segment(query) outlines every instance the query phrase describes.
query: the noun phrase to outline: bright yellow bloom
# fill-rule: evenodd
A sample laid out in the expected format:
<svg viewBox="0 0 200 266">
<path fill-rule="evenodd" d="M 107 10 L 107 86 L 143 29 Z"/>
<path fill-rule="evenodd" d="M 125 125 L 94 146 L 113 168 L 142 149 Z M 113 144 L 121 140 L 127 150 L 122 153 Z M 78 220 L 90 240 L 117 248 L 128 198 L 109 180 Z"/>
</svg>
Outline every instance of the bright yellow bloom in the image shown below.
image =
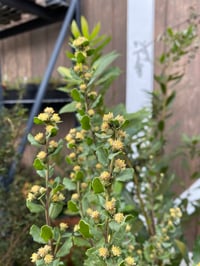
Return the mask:
<svg viewBox="0 0 200 266">
<path fill-rule="evenodd" d="M 77 155 L 73 152 L 69 154 L 69 158 L 74 159 L 76 156 Z"/>
<path fill-rule="evenodd" d="M 80 110 L 82 106 L 80 102 L 76 103 L 76 107 L 75 105 L 76 109 Z"/>
<path fill-rule="evenodd" d="M 88 111 L 88 115 L 91 116 L 92 116 L 96 113 L 95 112 L 93 109 L 89 109 Z"/>
<path fill-rule="evenodd" d="M 35 194 L 38 193 L 41 187 L 39 185 L 35 185 L 33 186 L 32 186 L 30 191 Z"/>
<path fill-rule="evenodd" d="M 124 160 L 118 159 L 117 159 L 114 164 L 115 166 L 115 168 L 119 169 L 118 168 L 122 170 L 126 168 L 126 164 Z"/>
<path fill-rule="evenodd" d="M 37 261 L 39 258 L 39 257 L 37 253 L 33 253 L 31 257 L 31 262 L 33 262 L 33 263 Z"/>
<path fill-rule="evenodd" d="M 41 160 L 45 159 L 47 155 L 46 152 L 42 151 L 41 151 L 37 154 L 37 158 Z"/>
<path fill-rule="evenodd" d="M 42 121 L 44 121 L 44 122 L 49 120 L 49 114 L 47 113 L 41 113 L 38 115 L 38 119 Z"/>
<path fill-rule="evenodd" d="M 111 249 L 112 254 L 115 256 L 119 257 L 121 254 L 121 250 L 118 246 L 114 246 L 114 244 Z"/>
<path fill-rule="evenodd" d="M 81 83 L 80 88 L 81 91 L 85 91 L 87 89 L 87 85 L 86 84 L 82 84 Z"/>
<path fill-rule="evenodd" d="M 126 121 L 125 120 L 123 116 L 122 115 L 118 115 L 115 117 L 116 121 L 117 119 L 119 123 L 122 124 Z"/>
<path fill-rule="evenodd" d="M 78 193 L 74 193 L 73 195 L 72 193 L 71 199 L 77 201 L 79 198 L 79 194 Z"/>
<path fill-rule="evenodd" d="M 32 193 L 28 193 L 27 197 L 27 201 L 31 201 L 30 202 L 34 200 L 35 199 L 35 195 Z"/>
<path fill-rule="evenodd" d="M 99 163 L 96 164 L 96 169 L 101 169 L 102 167 L 103 166 Z"/>
<path fill-rule="evenodd" d="M 55 112 L 53 108 L 51 107 L 46 107 L 44 110 L 45 113 L 52 114 Z"/>
<path fill-rule="evenodd" d="M 44 135 L 42 132 L 40 132 L 36 135 L 35 135 L 34 139 L 39 142 L 43 139 Z"/>
<path fill-rule="evenodd" d="M 38 255 L 43 258 L 48 252 L 46 249 L 47 248 L 42 247 L 38 249 Z"/>
<path fill-rule="evenodd" d="M 108 123 L 107 122 L 103 122 L 101 126 L 101 130 L 104 132 L 106 132 L 110 127 Z"/>
<path fill-rule="evenodd" d="M 47 133 L 51 133 L 51 132 L 54 127 L 55 126 L 49 125 L 46 126 L 46 131 Z"/>
<path fill-rule="evenodd" d="M 49 143 L 50 148 L 57 148 L 58 146 L 58 142 L 54 141 L 56 140 L 51 140 Z"/>
<path fill-rule="evenodd" d="M 104 247 L 100 247 L 102 248 L 99 248 L 98 253 L 99 251 L 99 256 L 104 258 L 104 260 L 107 256 L 108 258 L 109 252 L 108 254 L 108 249 Z"/>
<path fill-rule="evenodd" d="M 127 134 L 125 131 L 121 130 L 118 131 L 118 136 L 122 138 L 124 138 L 128 135 Z"/>
<path fill-rule="evenodd" d="M 116 201 L 113 197 L 111 201 L 106 201 L 105 206 L 105 208 L 108 212 L 113 213 L 115 212 L 115 203 Z"/>
<path fill-rule="evenodd" d="M 88 96 L 91 96 L 96 97 L 97 96 L 97 92 L 96 91 L 92 91 L 88 93 Z"/>
<path fill-rule="evenodd" d="M 51 246 L 47 245 L 46 245 L 43 247 L 44 249 L 47 253 L 51 251 Z"/>
<path fill-rule="evenodd" d="M 53 260 L 53 256 L 51 254 L 47 254 L 44 258 L 44 262 L 47 264 L 50 264 Z"/>
<path fill-rule="evenodd" d="M 84 182 L 82 182 L 81 185 L 81 189 L 85 190 L 88 186 L 88 184 Z"/>
<path fill-rule="evenodd" d="M 128 224 L 127 223 L 125 230 L 126 232 L 130 232 L 131 228 L 132 227 Z"/>
<path fill-rule="evenodd" d="M 100 176 L 100 180 L 101 179 L 104 181 L 109 181 L 111 177 L 110 173 L 107 171 L 103 171 Z"/>
<path fill-rule="evenodd" d="M 73 137 L 71 134 L 67 134 L 65 138 L 67 142 L 68 141 L 69 142 L 70 141 L 74 138 Z"/>
<path fill-rule="evenodd" d="M 61 222 L 59 225 L 61 231 L 64 231 L 69 227 L 67 223 L 65 223 Z"/>
<path fill-rule="evenodd" d="M 76 135 L 76 139 L 78 139 L 83 140 L 84 138 L 84 133 L 82 132 L 77 132 Z"/>
<path fill-rule="evenodd" d="M 136 265 L 135 261 L 133 257 L 128 256 L 125 260 L 126 265 L 128 266 L 132 266 Z"/>
<path fill-rule="evenodd" d="M 75 165 L 73 168 L 74 171 L 76 172 L 80 170 L 80 166 L 79 165 Z"/>
<path fill-rule="evenodd" d="M 116 213 L 114 217 L 114 219 L 118 224 L 119 222 L 119 224 L 123 222 L 124 218 L 124 217 L 123 213 Z"/>
<path fill-rule="evenodd" d="M 95 221 L 99 221 L 100 215 L 101 214 L 97 211 L 93 211 L 90 215 L 92 219 L 93 218 Z"/>
<path fill-rule="evenodd" d="M 109 112 L 108 114 L 104 114 L 103 119 L 104 122 L 110 122 L 110 120 L 112 120 L 114 116 L 113 117 L 113 113 Z"/>
<path fill-rule="evenodd" d="M 178 208 L 170 208 L 170 216 L 173 218 L 181 218 L 182 217 L 182 213 L 180 209 L 181 208 L 176 207 Z"/>
<path fill-rule="evenodd" d="M 54 113 L 51 118 L 51 122 L 52 121 L 56 123 L 60 122 L 61 118 L 60 117 L 57 113 Z"/>
<path fill-rule="evenodd" d="M 87 214 L 90 215 L 92 214 L 93 210 L 90 208 L 89 207 L 86 211 Z"/>
<path fill-rule="evenodd" d="M 121 140 L 117 139 L 118 140 L 110 140 L 110 144 L 112 148 L 112 149 L 117 151 L 118 150 L 122 150 L 124 145 L 123 144 Z"/>
<path fill-rule="evenodd" d="M 88 42 L 88 39 L 85 37 L 81 36 L 79 37 L 73 41 L 72 45 L 76 47 L 78 47 L 82 45 L 83 45 L 83 44 Z"/>
<path fill-rule="evenodd" d="M 200 266 L 200 261 L 199 263 L 195 266 Z"/>
</svg>

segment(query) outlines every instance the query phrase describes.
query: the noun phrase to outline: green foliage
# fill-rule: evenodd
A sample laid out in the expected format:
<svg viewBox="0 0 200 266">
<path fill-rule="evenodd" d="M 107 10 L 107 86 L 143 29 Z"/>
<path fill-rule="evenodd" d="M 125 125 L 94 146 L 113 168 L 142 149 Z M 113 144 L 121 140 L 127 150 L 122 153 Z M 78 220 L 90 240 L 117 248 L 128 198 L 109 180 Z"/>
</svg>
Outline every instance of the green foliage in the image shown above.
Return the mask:
<svg viewBox="0 0 200 266">
<path fill-rule="evenodd" d="M 62 265 L 63 257 L 68 254 L 79 246 L 84 247 L 84 260 L 81 265 L 112 266 L 110 265 L 127 266 L 135 265 L 142 266 L 161 266 L 168 265 L 179 266 L 182 258 L 188 263 L 187 248 L 183 241 L 183 235 L 181 231 L 182 205 L 176 206 L 172 200 L 169 192 L 175 179 L 169 168 L 169 160 L 165 155 L 164 150 L 167 140 L 165 134 L 166 121 L 171 114 L 171 105 L 175 96 L 174 85 L 181 80 L 183 73 L 171 73 L 171 64 L 178 61 L 189 52 L 196 35 L 194 27 L 190 25 L 183 31 L 174 33 L 172 29 L 168 29 L 165 40 L 169 49 L 160 57 L 160 62 L 163 66 L 162 73 L 154 76 L 158 86 L 152 94 L 152 110 L 142 110 L 133 114 L 127 114 L 125 108 L 121 105 L 109 110 L 104 105 L 105 92 L 114 78 L 121 72 L 111 66 L 118 55 L 114 52 L 102 56 L 102 49 L 109 40 L 105 36 L 98 37 L 100 25 L 95 26 L 91 33 L 87 21 L 82 16 L 80 30 L 73 20 L 71 30 L 74 38 L 70 43 L 75 53 L 66 53 L 75 65 L 71 68 L 60 67 L 58 70 L 66 82 L 66 88 L 61 89 L 71 94 L 72 102 L 64 107 L 61 112 L 75 111 L 80 126 L 70 129 L 65 138 L 68 153 L 66 160 L 70 170 L 64 179 L 54 176 L 54 154 L 60 151 L 63 142 L 55 143 L 52 139 L 58 131 L 59 116 L 52 108 L 48 107 L 34 119 L 35 124 L 44 125 L 44 131 L 34 136 L 28 136 L 32 145 L 40 146 L 41 151 L 37 155 L 33 165 L 36 171 L 43 180 L 44 186 L 32 187 L 27 198 L 28 207 L 33 211 L 31 204 L 40 205 L 44 210 L 46 223 L 40 227 L 34 225 L 30 230 L 35 242 L 46 243 L 32 255 L 31 260 L 37 265 Z M 79 215 L 79 221 L 71 231 L 65 224 L 55 225 L 54 220 L 60 212 L 62 207 L 64 213 L 73 213 Z M 55 215 L 51 215 L 52 205 L 58 210 Z M 68 201 L 66 197 L 67 192 L 72 196 Z"/>
</svg>

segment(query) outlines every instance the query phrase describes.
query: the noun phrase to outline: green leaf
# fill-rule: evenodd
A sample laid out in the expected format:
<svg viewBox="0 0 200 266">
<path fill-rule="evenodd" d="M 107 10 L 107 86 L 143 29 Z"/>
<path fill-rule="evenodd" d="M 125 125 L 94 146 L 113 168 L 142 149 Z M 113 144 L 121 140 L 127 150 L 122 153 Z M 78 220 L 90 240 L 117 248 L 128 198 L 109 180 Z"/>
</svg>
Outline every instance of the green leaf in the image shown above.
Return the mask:
<svg viewBox="0 0 200 266">
<path fill-rule="evenodd" d="M 90 229 L 89 224 L 84 221 L 85 220 L 80 220 L 79 225 L 79 231 L 83 236 L 83 237 L 87 238 L 91 238 L 92 236 L 90 233 Z"/>
<path fill-rule="evenodd" d="M 92 32 L 89 37 L 89 40 L 93 40 L 99 33 L 101 27 L 100 23 L 97 23 L 93 29 Z"/>
<path fill-rule="evenodd" d="M 112 52 L 110 53 L 100 57 L 93 65 L 93 69 L 95 69 L 95 70 L 91 79 L 88 85 L 89 86 L 99 77 L 100 77 L 109 66 L 118 56 L 118 54 L 114 52 Z"/>
<path fill-rule="evenodd" d="M 84 176 L 83 172 L 81 171 L 77 171 L 75 176 L 75 180 L 78 181 L 79 181 L 83 180 Z"/>
<path fill-rule="evenodd" d="M 63 257 L 69 254 L 72 246 L 73 246 L 72 240 L 70 236 L 64 243 L 58 251 L 56 255 L 56 257 Z"/>
<path fill-rule="evenodd" d="M 71 80 L 71 70 L 68 68 L 60 66 L 61 67 L 57 67 L 59 68 L 57 69 L 60 75 L 65 78 L 70 78 Z"/>
<path fill-rule="evenodd" d="M 72 183 L 72 180 L 68 178 L 64 178 L 63 181 L 63 185 L 65 186 L 65 190 L 66 188 L 68 191 L 72 191 L 76 189 L 76 185 L 73 181 Z"/>
<path fill-rule="evenodd" d="M 41 146 L 35 139 L 32 134 L 29 133 L 27 137 L 30 144 L 37 147 L 41 147 Z"/>
<path fill-rule="evenodd" d="M 94 179 L 92 183 L 92 187 L 93 189 L 96 194 L 99 193 L 105 192 L 104 191 L 104 187 L 99 178 L 98 177 Z"/>
<path fill-rule="evenodd" d="M 78 212 L 79 211 L 78 207 L 74 201 L 70 200 L 68 202 L 68 207 L 69 211 L 74 212 Z"/>
<path fill-rule="evenodd" d="M 172 102 L 176 95 L 176 93 L 174 90 L 168 98 L 167 97 L 166 104 L 167 106 Z"/>
<path fill-rule="evenodd" d="M 57 218 L 60 213 L 62 212 L 63 208 L 63 204 L 59 203 L 51 203 L 49 209 L 49 215 L 51 219 L 53 219 Z"/>
<path fill-rule="evenodd" d="M 125 182 L 133 180 L 133 176 L 134 172 L 132 168 L 127 168 L 123 170 L 118 174 L 120 175 L 117 175 L 116 180 L 118 181 Z"/>
<path fill-rule="evenodd" d="M 29 212 L 35 213 L 39 213 L 44 211 L 44 208 L 41 204 L 37 204 L 27 200 L 26 203 L 27 208 L 31 211 Z"/>
<path fill-rule="evenodd" d="M 186 245 L 181 241 L 177 239 L 174 240 L 174 241 L 176 245 L 184 259 L 188 260 L 186 261 L 189 262 L 188 257 Z"/>
<path fill-rule="evenodd" d="M 105 149 L 101 147 L 97 149 L 96 153 L 98 160 L 102 165 L 106 166 L 108 163 L 108 151 Z"/>
<path fill-rule="evenodd" d="M 158 123 L 158 127 L 159 131 L 163 132 L 161 131 L 163 131 L 165 127 L 165 123 L 164 120 L 160 120 Z"/>
<path fill-rule="evenodd" d="M 81 16 L 81 29 L 84 37 L 88 38 L 89 40 L 89 30 L 88 23 L 84 16 Z"/>
<path fill-rule="evenodd" d="M 61 108 L 59 112 L 60 114 L 67 113 L 71 113 L 76 111 L 76 102 L 74 101 L 70 103 L 65 105 Z"/>
<path fill-rule="evenodd" d="M 198 236 L 195 242 L 193 250 L 193 260 L 195 264 L 196 262 L 196 264 L 200 262 L 200 251 L 199 253 L 200 249 L 200 236 Z"/>
<path fill-rule="evenodd" d="M 90 246 L 89 242 L 85 239 L 84 239 L 81 237 L 73 237 L 73 242 L 75 246 L 82 247 L 90 247 Z"/>
<path fill-rule="evenodd" d="M 35 242 L 39 243 L 43 243 L 43 244 L 47 242 L 42 239 L 44 238 L 41 238 L 40 233 L 41 231 L 39 227 L 33 224 L 30 229 L 30 234 Z"/>
<path fill-rule="evenodd" d="M 81 94 L 78 89 L 74 88 L 71 92 L 71 97 L 72 97 L 74 101 L 81 102 L 82 96 L 81 98 Z"/>
<path fill-rule="evenodd" d="M 48 241 L 52 239 L 53 235 L 52 227 L 51 227 L 47 225 L 43 225 L 41 228 L 40 233 L 41 238 L 47 243 Z"/>
<path fill-rule="evenodd" d="M 83 129 L 88 130 L 91 128 L 90 123 L 90 119 L 88 115 L 84 115 L 81 119 L 80 122 Z"/>
<path fill-rule="evenodd" d="M 38 117 L 34 117 L 33 122 L 34 120 L 34 124 L 39 125 L 44 124 L 44 121 L 40 120 Z"/>
<path fill-rule="evenodd" d="M 37 157 L 34 161 L 33 165 L 36 170 L 45 170 L 46 168 L 42 161 L 38 158 Z"/>
<path fill-rule="evenodd" d="M 71 31 L 74 37 L 77 38 L 80 36 L 81 36 L 81 34 L 79 30 L 79 28 L 75 20 L 73 20 L 71 24 Z"/>
</svg>

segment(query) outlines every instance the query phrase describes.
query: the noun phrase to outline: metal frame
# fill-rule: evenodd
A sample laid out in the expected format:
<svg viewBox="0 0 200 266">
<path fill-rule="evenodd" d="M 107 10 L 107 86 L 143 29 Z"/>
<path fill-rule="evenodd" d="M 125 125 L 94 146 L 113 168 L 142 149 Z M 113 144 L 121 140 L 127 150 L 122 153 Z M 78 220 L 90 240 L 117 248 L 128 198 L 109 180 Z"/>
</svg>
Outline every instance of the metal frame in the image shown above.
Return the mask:
<svg viewBox="0 0 200 266">
<path fill-rule="evenodd" d="M 71 22 L 75 15 L 78 24 L 80 24 L 80 0 L 71 0 L 70 4 L 65 16 L 61 29 L 56 42 L 50 59 L 45 73 L 42 81 L 37 92 L 34 103 L 30 112 L 29 118 L 27 124 L 24 135 L 21 141 L 17 152 L 18 156 L 19 160 L 22 156 L 23 152 L 24 152 L 27 141 L 27 137 L 32 128 L 33 124 L 33 120 L 34 118 L 38 113 L 40 109 L 46 90 L 47 86 L 56 62 L 58 56 L 68 29 Z M 19 161 L 14 160 L 12 164 L 10 170 L 8 174 L 8 178 L 4 178 L 3 180 L 5 188 L 6 186 L 7 188 L 12 181 L 13 181 L 17 165 Z"/>
</svg>

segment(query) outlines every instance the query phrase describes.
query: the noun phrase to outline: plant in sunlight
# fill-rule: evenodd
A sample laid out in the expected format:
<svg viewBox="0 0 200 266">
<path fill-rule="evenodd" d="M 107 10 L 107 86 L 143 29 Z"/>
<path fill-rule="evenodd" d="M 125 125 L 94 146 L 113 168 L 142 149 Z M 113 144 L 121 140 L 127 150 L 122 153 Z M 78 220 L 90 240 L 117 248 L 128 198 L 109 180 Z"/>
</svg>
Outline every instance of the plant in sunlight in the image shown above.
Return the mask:
<svg viewBox="0 0 200 266">
<path fill-rule="evenodd" d="M 33 212 L 45 212 L 46 224 L 41 226 L 33 225 L 30 231 L 35 241 L 41 243 L 41 247 L 32 254 L 31 260 L 37 265 L 47 265 L 54 266 L 65 265 L 64 257 L 73 249 L 84 248 L 85 253 L 83 265 L 88 266 L 96 265 L 101 266 L 107 265 L 130 266 L 135 265 L 144 266 L 179 265 L 182 258 L 188 263 L 187 248 L 183 242 L 180 224 L 182 217 L 182 206 L 176 206 L 168 193 L 174 178 L 169 171 L 169 162 L 164 153 L 164 147 L 167 141 L 164 130 L 166 120 L 169 116 L 171 104 L 175 96 L 175 92 L 171 87 L 182 78 L 182 73 L 171 73 L 171 64 L 189 53 L 196 38 L 196 27 L 191 23 L 184 31 L 175 33 L 172 29 L 168 29 L 165 39 L 169 48 L 160 58 L 160 62 L 166 71 L 154 77 L 160 86 L 152 94 L 152 111 L 142 110 L 138 113 L 127 114 L 123 105 L 116 106 L 112 110 L 105 107 L 104 102 L 105 93 L 111 83 L 120 73 L 119 68 L 110 66 L 119 55 L 114 52 L 103 55 L 102 50 L 110 39 L 104 36 L 99 36 L 100 24 L 96 25 L 90 34 L 87 20 L 81 17 L 81 30 L 73 20 L 71 28 L 73 37 L 70 43 L 73 49 L 73 53 L 66 53 L 73 63 L 71 68 L 59 67 L 59 71 L 67 86 L 60 89 L 70 94 L 72 102 L 61 109 L 60 113 L 75 112 L 79 125 L 75 128 L 70 129 L 64 140 L 57 142 L 53 139 L 58 130 L 58 125 L 61 121 L 60 116 L 49 106 L 34 119 L 35 123 L 44 126 L 44 130 L 33 136 L 29 134 L 29 141 L 40 149 L 33 164 L 39 176 L 43 179 L 44 185 L 34 185 L 29 192 L 27 199 L 27 206 Z M 64 141 L 66 142 L 67 152 L 66 161 L 69 169 L 65 177 L 55 177 L 53 157 L 61 150 Z M 79 215 L 79 221 L 71 231 L 64 222 L 55 227 L 54 221 L 61 213 Z M 68 201 L 67 195 L 71 197 Z"/>
</svg>

